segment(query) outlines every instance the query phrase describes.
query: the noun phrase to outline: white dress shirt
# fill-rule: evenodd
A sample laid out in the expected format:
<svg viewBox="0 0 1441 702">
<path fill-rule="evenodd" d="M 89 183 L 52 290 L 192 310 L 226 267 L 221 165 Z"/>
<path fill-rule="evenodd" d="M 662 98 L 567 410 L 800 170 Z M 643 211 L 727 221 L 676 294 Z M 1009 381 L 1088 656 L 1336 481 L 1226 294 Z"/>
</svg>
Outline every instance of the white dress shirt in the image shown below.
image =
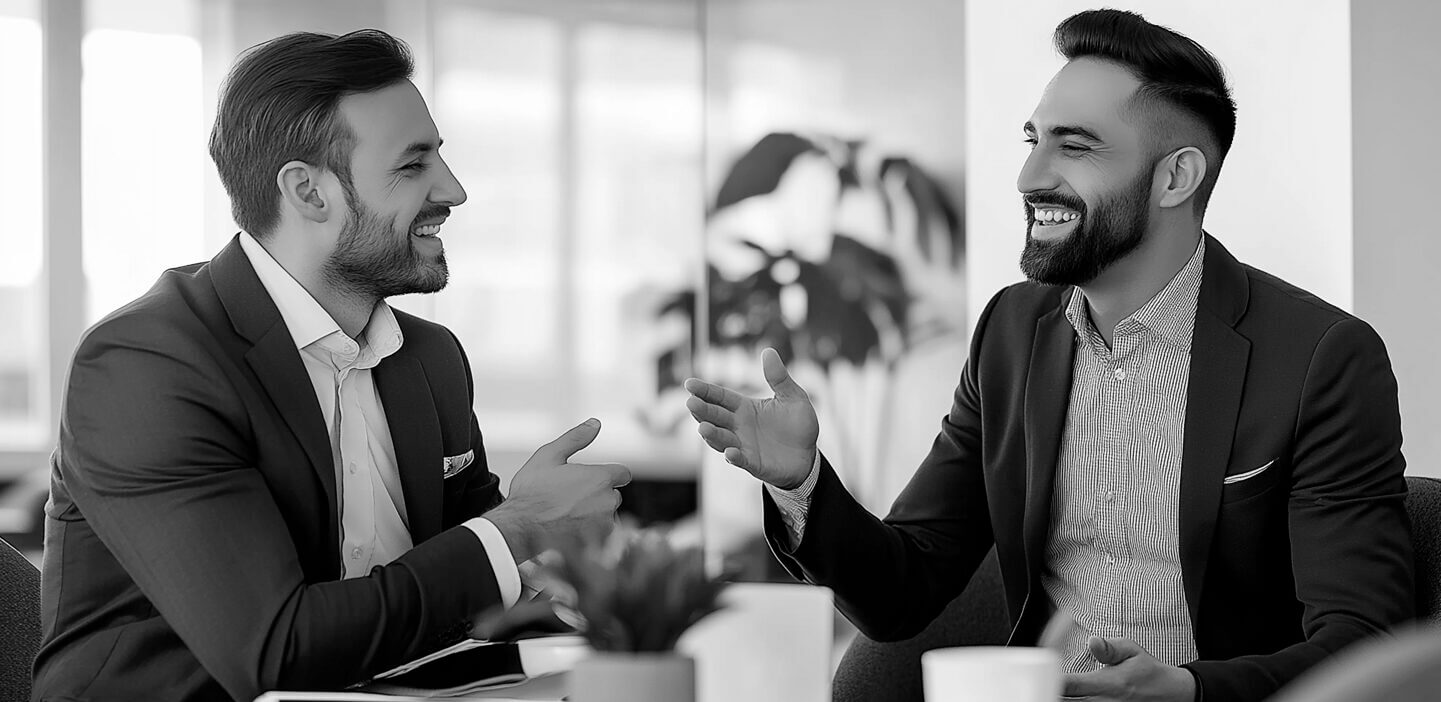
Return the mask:
<svg viewBox="0 0 1441 702">
<path fill-rule="evenodd" d="M 388 564 L 413 546 L 392 438 L 371 370 L 403 345 L 403 334 L 390 307 L 382 299 L 376 305 L 359 339 L 351 339 L 319 304 L 250 234 L 240 233 L 241 246 L 291 334 L 316 395 L 329 436 L 339 492 L 341 519 L 339 554 L 345 579 L 364 576 L 376 567 Z M 480 516 L 463 524 L 479 538 L 489 558 L 506 607 L 517 602 L 521 589 L 519 574 L 510 551 L 497 527 Z"/>
</svg>

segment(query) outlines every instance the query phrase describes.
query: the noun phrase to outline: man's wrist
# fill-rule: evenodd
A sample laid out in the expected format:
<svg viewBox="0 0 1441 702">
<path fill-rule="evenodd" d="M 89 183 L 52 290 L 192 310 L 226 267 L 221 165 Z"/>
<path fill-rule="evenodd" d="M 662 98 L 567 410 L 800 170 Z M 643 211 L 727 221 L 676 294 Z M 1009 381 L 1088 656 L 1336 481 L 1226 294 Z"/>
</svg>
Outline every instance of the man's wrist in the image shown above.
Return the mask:
<svg viewBox="0 0 1441 702">
<path fill-rule="evenodd" d="M 506 501 L 483 515 L 500 533 L 516 564 L 521 563 L 533 557 L 539 550 L 532 535 L 535 531 L 533 520 L 528 518 L 510 501 Z"/>
<path fill-rule="evenodd" d="M 818 449 L 812 451 L 808 469 L 792 486 L 771 485 L 773 488 L 800 500 L 808 500 L 813 491 L 819 475 L 820 463 L 820 455 Z"/>
<path fill-rule="evenodd" d="M 1204 698 L 1201 678 L 1197 672 L 1188 666 L 1181 666 L 1182 670 L 1186 671 L 1192 678 L 1193 686 L 1193 694 L 1191 698 L 1192 702 L 1202 702 Z"/>
</svg>

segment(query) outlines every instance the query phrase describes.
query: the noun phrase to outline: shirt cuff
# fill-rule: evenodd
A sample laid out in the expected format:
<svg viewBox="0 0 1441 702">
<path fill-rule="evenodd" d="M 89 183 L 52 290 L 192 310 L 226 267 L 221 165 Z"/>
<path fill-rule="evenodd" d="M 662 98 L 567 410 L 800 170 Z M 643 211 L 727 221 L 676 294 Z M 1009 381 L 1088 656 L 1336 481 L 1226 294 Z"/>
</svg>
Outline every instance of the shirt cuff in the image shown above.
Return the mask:
<svg viewBox="0 0 1441 702">
<path fill-rule="evenodd" d="M 777 505 L 781 517 L 789 532 L 791 549 L 797 548 L 801 542 L 812 494 L 818 481 L 820 469 L 820 454 L 817 450 L 812 468 L 806 479 L 797 487 L 789 490 L 778 488 L 765 482 L 765 487 Z"/>
<path fill-rule="evenodd" d="M 475 517 L 462 524 L 477 536 L 490 560 L 500 593 L 503 605 L 507 608 L 514 606 L 519 599 L 521 592 L 521 581 L 518 568 L 514 562 L 514 558 L 499 529 L 488 520 L 482 517 Z"/>
</svg>

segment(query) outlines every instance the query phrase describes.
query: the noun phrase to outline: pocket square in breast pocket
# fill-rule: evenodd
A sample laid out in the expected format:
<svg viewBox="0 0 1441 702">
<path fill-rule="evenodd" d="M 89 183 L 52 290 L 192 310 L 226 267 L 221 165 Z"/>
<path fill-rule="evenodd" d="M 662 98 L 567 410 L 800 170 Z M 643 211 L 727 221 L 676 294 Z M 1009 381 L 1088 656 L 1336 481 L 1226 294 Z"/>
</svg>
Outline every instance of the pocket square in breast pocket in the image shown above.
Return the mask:
<svg viewBox="0 0 1441 702">
<path fill-rule="evenodd" d="M 1242 473 L 1226 476 L 1223 481 L 1223 484 L 1228 485 L 1248 480 L 1261 474 L 1271 467 L 1275 462 L 1275 458 L 1259 467 Z"/>
<path fill-rule="evenodd" d="M 449 478 L 461 472 L 473 462 L 474 458 L 474 451 L 472 450 L 456 456 L 446 457 L 443 460 L 443 478 Z"/>
</svg>

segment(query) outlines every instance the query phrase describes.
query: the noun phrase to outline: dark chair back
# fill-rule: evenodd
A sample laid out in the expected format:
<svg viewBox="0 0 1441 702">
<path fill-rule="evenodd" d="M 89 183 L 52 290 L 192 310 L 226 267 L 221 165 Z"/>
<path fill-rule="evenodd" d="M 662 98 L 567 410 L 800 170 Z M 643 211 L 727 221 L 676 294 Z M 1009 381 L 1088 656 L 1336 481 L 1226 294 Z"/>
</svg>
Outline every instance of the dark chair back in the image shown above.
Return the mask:
<svg viewBox="0 0 1441 702">
<path fill-rule="evenodd" d="M 1441 622 L 1441 479 L 1416 476 L 1408 476 L 1406 480 L 1408 488 L 1406 507 L 1412 526 L 1412 536 L 1415 555 L 1416 575 L 1417 619 L 1434 622 Z"/>
<path fill-rule="evenodd" d="M 0 538 L 0 702 L 25 702 L 30 699 L 32 680 L 32 665 L 40 643 L 40 573 L 24 556 Z"/>
<path fill-rule="evenodd" d="M 833 702 L 922 702 L 923 690 L 920 657 L 923 652 L 939 648 L 973 645 L 1004 645 L 1008 639 L 1010 627 L 1005 605 L 999 568 L 994 549 L 980 566 L 965 590 L 924 630 L 913 638 L 897 642 L 880 643 L 858 634 L 845 652 L 833 681 Z"/>
</svg>

